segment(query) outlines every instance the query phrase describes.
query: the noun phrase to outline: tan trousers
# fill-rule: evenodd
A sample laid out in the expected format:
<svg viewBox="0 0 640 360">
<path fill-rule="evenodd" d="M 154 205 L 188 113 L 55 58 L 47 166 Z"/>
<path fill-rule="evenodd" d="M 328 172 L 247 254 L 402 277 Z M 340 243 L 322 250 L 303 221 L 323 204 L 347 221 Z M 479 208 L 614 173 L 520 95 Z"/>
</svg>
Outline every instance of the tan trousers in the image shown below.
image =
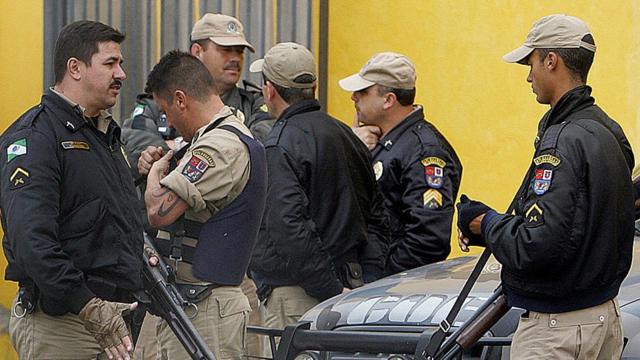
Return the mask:
<svg viewBox="0 0 640 360">
<path fill-rule="evenodd" d="M 582 359 L 586 360 L 601 359 L 620 359 L 623 345 L 623 335 L 617 298 L 593 307 L 565 313 L 553 314 L 530 312 L 528 317 L 521 317 L 518 327 L 514 336 L 510 355 L 511 359 L 525 360 L 542 359 Z"/>
<path fill-rule="evenodd" d="M 241 359 L 244 355 L 246 328 L 250 308 L 248 300 L 239 287 L 226 286 L 213 289 L 209 297 L 197 304 L 199 310 L 196 316 L 191 320 L 194 325 L 217 359 Z M 159 320 L 156 328 L 159 345 L 158 359 L 165 360 L 182 360 L 190 358 L 168 325 L 164 320 Z"/>
<path fill-rule="evenodd" d="M 257 294 L 257 289 L 254 281 L 245 276 L 244 280 L 240 286 L 248 300 L 251 308 L 248 325 L 263 327 L 264 325 L 261 312 L 259 308 L 259 300 Z M 259 336 L 254 334 L 247 334 L 246 343 L 246 352 L 248 356 L 260 356 L 262 352 L 261 340 Z"/>
<path fill-rule="evenodd" d="M 133 358 L 136 360 L 155 360 L 157 357 L 158 347 L 158 343 L 156 335 L 156 323 L 161 320 L 152 314 L 147 313 L 143 322 L 141 331 L 137 341 Z M 259 326 L 264 326 L 259 308 L 259 301 L 256 292 L 256 288 L 255 284 L 252 280 L 245 276 L 244 280 L 240 286 L 243 292 L 248 299 L 251 308 L 248 325 Z M 246 343 L 246 353 L 250 356 L 260 356 L 262 353 L 261 339 L 256 334 L 247 334 Z"/>
<path fill-rule="evenodd" d="M 269 296 L 263 303 L 261 307 L 262 314 L 266 327 L 271 328 L 283 329 L 288 325 L 292 324 L 298 321 L 302 315 L 319 303 L 316 299 L 308 295 L 301 287 L 295 286 L 283 286 L 274 288 L 272 292 Z M 271 350 L 268 338 L 264 336 L 263 349 L 264 347 L 263 355 L 266 357 L 272 357 Z"/>
<path fill-rule="evenodd" d="M 77 315 L 69 314 L 61 316 L 49 316 L 41 311 L 37 310 L 18 319 L 12 311 L 9 324 L 9 332 L 10 340 L 17 352 L 20 359 L 107 359 L 106 355 L 100 347 L 93 336 L 85 330 L 84 325 Z M 14 307 L 16 302 L 14 298 Z"/>
</svg>

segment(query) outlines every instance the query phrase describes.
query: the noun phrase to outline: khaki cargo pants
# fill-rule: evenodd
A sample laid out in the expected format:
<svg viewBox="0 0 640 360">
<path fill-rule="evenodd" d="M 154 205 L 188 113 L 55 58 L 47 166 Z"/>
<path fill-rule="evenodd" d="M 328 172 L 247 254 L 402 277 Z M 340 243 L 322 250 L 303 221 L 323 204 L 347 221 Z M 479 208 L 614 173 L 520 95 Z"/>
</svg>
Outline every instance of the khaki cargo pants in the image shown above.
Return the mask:
<svg viewBox="0 0 640 360">
<path fill-rule="evenodd" d="M 243 359 L 246 337 L 246 328 L 250 308 L 249 303 L 239 286 L 224 286 L 213 289 L 209 297 L 197 304 L 199 310 L 196 316 L 191 320 L 194 325 L 217 359 Z M 181 344 L 165 321 L 160 319 L 156 328 L 159 345 L 158 359 L 165 360 L 180 360 L 189 359 L 188 355 Z"/>
<path fill-rule="evenodd" d="M 531 311 L 527 317 L 521 317 L 518 327 L 514 336 L 510 355 L 511 359 L 525 360 L 534 359 L 582 359 L 586 360 L 605 359 L 620 359 L 623 345 L 623 335 L 619 309 L 617 298 L 593 307 L 564 313 L 554 314 L 539 313 Z"/>
<path fill-rule="evenodd" d="M 12 312 L 9 324 L 9 332 L 10 340 L 17 352 L 20 359 L 76 359 L 80 360 L 95 359 L 107 359 L 106 355 L 91 334 L 86 331 L 83 323 L 75 314 L 68 314 L 60 316 L 50 316 L 37 309 L 34 313 L 27 314 L 23 317 L 18 317 Z M 17 312 L 21 314 L 22 308 L 18 307 Z M 17 296 L 13 303 L 12 310 L 15 306 Z"/>
<path fill-rule="evenodd" d="M 158 344 L 156 333 L 156 325 L 160 318 L 146 312 L 141 331 L 137 342 L 133 359 L 138 360 L 157 360 Z M 243 292 L 247 296 L 251 308 L 248 325 L 257 326 L 264 326 L 259 306 L 259 301 L 256 292 L 256 287 L 253 281 L 245 276 L 243 281 L 240 286 Z M 257 335 L 253 334 L 247 334 L 246 341 L 246 347 L 245 351 L 248 356 L 260 356 L 262 352 L 261 338 Z"/>
<path fill-rule="evenodd" d="M 303 314 L 319 303 L 318 300 L 308 295 L 303 288 L 296 286 L 282 286 L 274 288 L 268 298 L 261 304 L 262 316 L 266 327 L 271 328 L 283 329 L 285 327 L 298 321 Z M 268 337 L 264 337 L 263 350 L 264 357 L 272 358 L 271 349 Z"/>
</svg>

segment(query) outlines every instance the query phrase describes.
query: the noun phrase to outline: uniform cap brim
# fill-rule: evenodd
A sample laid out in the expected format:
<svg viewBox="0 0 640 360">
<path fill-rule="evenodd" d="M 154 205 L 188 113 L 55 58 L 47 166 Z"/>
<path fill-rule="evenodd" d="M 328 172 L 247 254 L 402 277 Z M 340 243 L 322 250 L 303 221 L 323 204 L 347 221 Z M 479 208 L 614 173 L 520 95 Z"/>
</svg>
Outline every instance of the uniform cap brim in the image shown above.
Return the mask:
<svg viewBox="0 0 640 360">
<path fill-rule="evenodd" d="M 249 71 L 255 73 L 262 72 L 264 61 L 264 59 L 258 59 L 251 63 L 250 68 L 249 66 Z"/>
<path fill-rule="evenodd" d="M 239 37 L 210 37 L 209 39 L 215 43 L 221 46 L 244 46 L 248 48 L 251 52 L 255 52 L 254 47 L 242 37 L 238 36 Z"/>
<path fill-rule="evenodd" d="M 520 63 L 530 55 L 534 50 L 535 49 L 524 45 L 508 53 L 501 58 L 506 62 L 511 63 Z"/>
<path fill-rule="evenodd" d="M 363 78 L 357 73 L 356 73 L 339 81 L 339 86 L 343 89 L 350 92 L 356 92 L 367 88 L 371 86 L 375 85 L 375 83 L 370 81 Z"/>
</svg>

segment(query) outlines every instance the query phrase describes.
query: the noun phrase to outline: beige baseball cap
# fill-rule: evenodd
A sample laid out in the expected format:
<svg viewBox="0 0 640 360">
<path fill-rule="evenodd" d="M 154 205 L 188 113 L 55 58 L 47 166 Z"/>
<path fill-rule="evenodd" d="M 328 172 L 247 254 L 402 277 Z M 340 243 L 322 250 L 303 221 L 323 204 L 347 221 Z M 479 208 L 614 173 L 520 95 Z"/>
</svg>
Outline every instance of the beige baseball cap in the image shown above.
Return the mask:
<svg viewBox="0 0 640 360">
<path fill-rule="evenodd" d="M 293 42 L 286 42 L 277 44 L 269 50 L 268 50 L 263 59 L 258 59 L 251 64 L 249 70 L 252 72 L 263 72 L 268 79 L 278 85 L 287 88 L 311 88 L 315 86 L 317 80 L 315 59 L 312 53 L 304 46 Z M 295 82 L 295 79 L 304 74 L 312 75 L 313 81 L 309 83 L 305 83 Z"/>
<path fill-rule="evenodd" d="M 585 35 L 592 35 L 586 23 L 580 19 L 575 17 L 562 14 L 556 14 L 543 17 L 534 23 L 523 45 L 503 56 L 503 60 L 510 63 L 520 63 L 528 57 L 534 49 L 541 48 L 584 48 L 595 53 L 596 49 L 595 45 L 582 41 Z"/>
<path fill-rule="evenodd" d="M 209 39 L 215 43 L 222 46 L 246 46 L 251 52 L 255 52 L 254 48 L 245 38 L 243 31 L 243 26 L 240 21 L 233 17 L 221 14 L 217 14 L 207 13 L 199 20 L 194 25 L 191 34 L 191 41 Z"/>
<path fill-rule="evenodd" d="M 389 52 L 385 52 L 374 55 L 360 70 L 358 74 L 354 74 L 339 81 L 339 85 L 346 91 L 354 92 L 362 90 L 371 86 L 377 84 L 392 88 L 409 90 L 414 89 L 416 80 L 415 67 L 411 61 L 405 56 L 397 53 Z"/>
</svg>

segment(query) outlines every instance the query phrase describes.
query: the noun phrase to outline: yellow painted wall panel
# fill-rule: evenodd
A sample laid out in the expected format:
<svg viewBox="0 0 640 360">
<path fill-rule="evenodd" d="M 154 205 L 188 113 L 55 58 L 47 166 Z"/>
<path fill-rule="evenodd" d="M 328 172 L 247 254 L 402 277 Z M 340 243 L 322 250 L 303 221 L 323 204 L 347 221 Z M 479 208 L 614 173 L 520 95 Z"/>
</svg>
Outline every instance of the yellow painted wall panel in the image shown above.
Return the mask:
<svg viewBox="0 0 640 360">
<path fill-rule="evenodd" d="M 340 89 L 336 81 L 357 71 L 373 53 L 384 51 L 395 51 L 405 54 L 414 61 L 417 71 L 417 103 L 424 105 L 426 117 L 440 129 L 455 147 L 464 165 L 461 193 L 480 199 L 499 210 L 505 211 L 530 161 L 538 120 L 549 107 L 537 104 L 526 79 L 529 67 L 504 63 L 501 56 L 522 44 L 533 22 L 543 16 L 555 13 L 564 13 L 580 17 L 590 25 L 598 48 L 588 83 L 593 86 L 596 100 L 613 118 L 619 121 L 637 153 L 640 97 L 640 32 L 640 2 L 636 1 L 466 1 L 424 1 L 416 0 L 394 1 L 377 0 L 365 1 L 330 0 L 329 35 L 328 111 L 350 125 L 354 112 L 350 94 Z M 459 254 L 455 244 L 453 256 Z"/>
<path fill-rule="evenodd" d="M 0 130 L 2 131 L 20 115 L 30 107 L 38 103 L 42 89 L 43 67 L 43 2 L 39 0 L 26 0 L 18 2 L 10 0 L 0 0 L 0 66 L 0 97 L 2 101 L 0 105 Z M 0 280 L 0 314 L 2 321 L 0 328 L 0 359 L 18 359 L 8 340 L 7 330 L 8 318 L 8 309 L 16 292 L 16 283 Z M 6 265 L 6 259 L 0 255 L 0 275 L 3 279 Z"/>
</svg>

